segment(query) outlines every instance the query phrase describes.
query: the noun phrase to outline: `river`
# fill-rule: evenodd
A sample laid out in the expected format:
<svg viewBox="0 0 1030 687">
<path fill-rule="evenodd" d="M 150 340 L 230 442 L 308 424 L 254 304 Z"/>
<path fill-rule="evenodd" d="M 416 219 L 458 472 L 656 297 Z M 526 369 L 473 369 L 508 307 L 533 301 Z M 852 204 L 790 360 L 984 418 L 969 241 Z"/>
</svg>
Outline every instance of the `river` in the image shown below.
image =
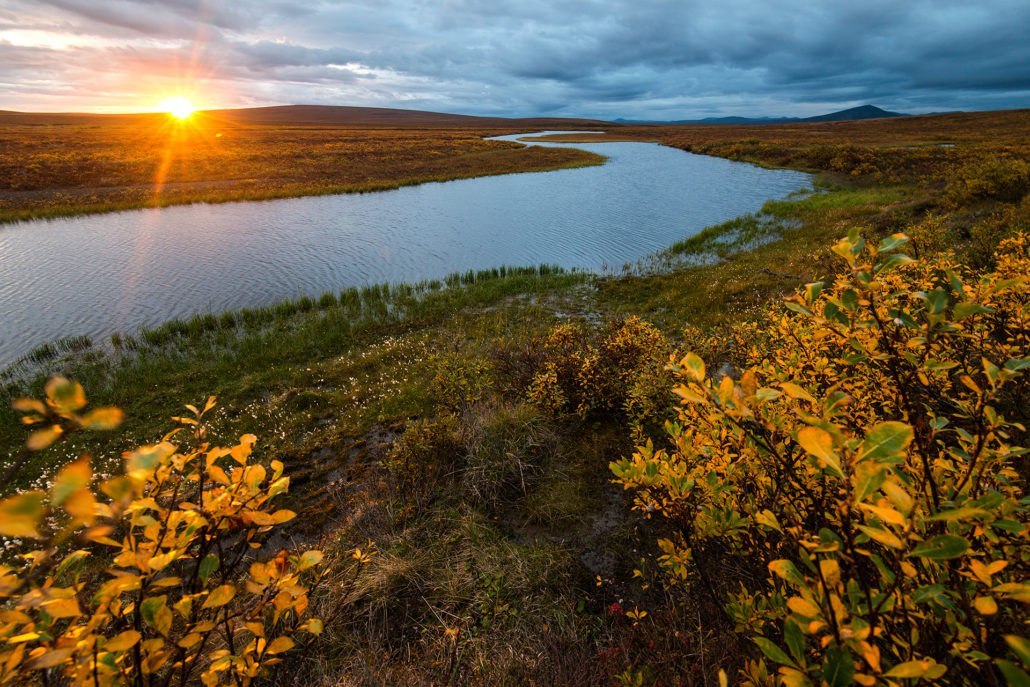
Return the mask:
<svg viewBox="0 0 1030 687">
<path fill-rule="evenodd" d="M 712 225 L 761 208 L 764 202 L 812 186 L 809 174 L 787 170 L 772 170 L 647 143 L 568 144 L 607 156 L 605 165 L 540 173 L 513 174 L 422 185 L 381 192 L 218 204 L 199 204 L 19 223 L 0 227 L 0 366 L 8 364 L 40 345 L 67 336 L 88 335 L 98 342 L 116 332 L 128 333 L 175 318 L 265 305 L 285 299 L 366 284 L 440 278 L 451 272 L 507 265 L 550 264 L 596 270 L 632 262 Z"/>
</svg>

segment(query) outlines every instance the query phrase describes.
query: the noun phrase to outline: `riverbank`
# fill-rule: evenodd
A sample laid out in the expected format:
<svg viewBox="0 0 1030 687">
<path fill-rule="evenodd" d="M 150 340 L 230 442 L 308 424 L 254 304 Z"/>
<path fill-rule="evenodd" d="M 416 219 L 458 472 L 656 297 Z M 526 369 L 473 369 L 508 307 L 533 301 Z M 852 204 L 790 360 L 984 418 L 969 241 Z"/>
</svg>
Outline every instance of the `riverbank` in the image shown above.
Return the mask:
<svg viewBox="0 0 1030 687">
<path fill-rule="evenodd" d="M 1030 226 L 1030 185 L 1023 175 L 1030 124 L 990 142 L 991 131 L 970 132 L 967 150 L 910 148 L 869 122 L 865 142 L 819 143 L 830 148 L 819 194 L 766 204 L 761 215 L 710 229 L 624 274 L 600 278 L 551 270 L 516 270 L 455 278 L 450 285 L 385 291 L 381 288 L 284 305 L 263 314 L 181 323 L 121 345 L 122 352 L 42 361 L 83 381 L 94 405 L 119 404 L 129 417 L 119 433 L 57 446 L 26 467 L 10 487 L 37 485 L 49 470 L 90 447 L 105 472 L 118 466 L 120 451 L 140 441 L 154 441 L 173 425 L 167 418 L 214 392 L 220 398 L 209 436 L 224 442 L 250 431 L 259 436 L 258 454 L 282 460 L 294 481 L 289 507 L 301 514 L 286 540 L 321 543 L 337 575 L 357 578 L 356 593 L 343 597 L 329 588 L 313 600 L 327 631 L 277 679 L 281 684 L 606 684 L 623 675 L 623 682 L 647 684 L 646 675 L 682 675 L 684 684 L 714 684 L 719 666 L 730 674 L 760 652 L 739 638 L 719 610 L 656 582 L 642 586 L 636 569 L 649 579 L 655 563 L 654 524 L 630 512 L 623 492 L 611 486 L 608 463 L 632 451 L 632 430 L 618 412 L 610 419 L 555 418 L 530 401 L 529 381 L 540 368 L 547 337 L 559 322 L 597 330 L 607 321 L 636 315 L 657 325 L 671 350 L 704 346 L 731 355 L 736 342 L 728 325 L 755 320 L 770 302 L 806 283 L 838 273 L 830 245 L 855 227 L 871 242 L 903 230 L 920 256 L 950 252 L 953 261 L 974 270 L 991 266 L 993 248 L 1002 238 Z M 753 130 L 758 142 L 725 143 L 775 162 L 780 132 Z M 25 434 L 7 409 L 0 413 L 0 446 L 10 459 Z M 353 570 L 349 551 L 372 540 L 376 555 L 366 569 Z M 794 159 L 819 160 L 817 145 L 802 141 L 784 149 Z M 39 394 L 41 377 L 23 389 Z"/>
<path fill-rule="evenodd" d="M 159 118 L 123 124 L 116 118 L 102 126 L 77 124 L 54 125 L 4 124 L 0 129 L 5 154 L 0 162 L 0 223 L 196 203 L 215 203 L 388 190 L 417 184 L 513 173 L 546 171 L 603 164 L 603 157 L 576 149 L 528 147 L 515 143 L 483 140 L 510 131 L 478 127 L 459 129 L 399 129 L 338 127 L 244 126 L 198 122 L 172 123 Z"/>
</svg>

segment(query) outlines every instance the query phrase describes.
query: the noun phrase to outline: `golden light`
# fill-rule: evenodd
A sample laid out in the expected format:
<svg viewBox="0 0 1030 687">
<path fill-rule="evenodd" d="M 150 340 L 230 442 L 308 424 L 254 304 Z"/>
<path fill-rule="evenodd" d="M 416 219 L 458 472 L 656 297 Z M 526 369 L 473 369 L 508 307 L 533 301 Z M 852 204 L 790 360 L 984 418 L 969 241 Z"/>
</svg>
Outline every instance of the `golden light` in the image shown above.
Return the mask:
<svg viewBox="0 0 1030 687">
<path fill-rule="evenodd" d="M 184 120 L 190 117 L 194 113 L 195 109 L 191 101 L 187 98 L 183 96 L 174 96 L 161 101 L 160 107 L 177 119 Z"/>
</svg>

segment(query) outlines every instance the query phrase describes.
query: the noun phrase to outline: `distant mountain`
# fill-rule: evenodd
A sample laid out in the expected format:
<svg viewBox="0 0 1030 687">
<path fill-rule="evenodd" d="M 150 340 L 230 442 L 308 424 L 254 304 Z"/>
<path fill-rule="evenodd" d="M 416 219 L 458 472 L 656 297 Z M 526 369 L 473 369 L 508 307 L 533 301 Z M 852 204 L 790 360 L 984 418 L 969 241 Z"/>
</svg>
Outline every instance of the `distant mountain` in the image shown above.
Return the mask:
<svg viewBox="0 0 1030 687">
<path fill-rule="evenodd" d="M 872 105 L 864 105 L 824 115 L 813 117 L 805 118 L 799 121 L 808 122 L 849 121 L 884 118 L 901 117 L 908 115 L 895 112 L 887 111 Z"/>
<path fill-rule="evenodd" d="M 198 111 L 195 116 L 215 123 L 245 125 L 349 126 L 394 127 L 483 127 L 570 128 L 607 126 L 611 123 L 598 120 L 563 118 L 512 118 L 486 117 L 388 108 L 306 105 L 289 105 L 265 107 Z M 0 124 L 52 125 L 57 124 L 100 124 L 105 122 L 130 120 L 134 118 L 151 119 L 165 116 L 160 113 L 121 115 L 108 115 L 81 113 L 31 113 L 0 111 Z"/>
<path fill-rule="evenodd" d="M 818 116 L 805 118 L 788 117 L 784 118 L 766 117 L 751 118 L 738 116 L 705 118 L 700 120 L 648 121 L 616 119 L 616 122 L 629 124 L 633 123 L 640 124 L 648 123 L 655 124 L 693 124 L 754 125 L 817 122 L 848 121 L 909 116 L 905 114 L 888 111 L 872 105 L 864 105 Z"/>
</svg>

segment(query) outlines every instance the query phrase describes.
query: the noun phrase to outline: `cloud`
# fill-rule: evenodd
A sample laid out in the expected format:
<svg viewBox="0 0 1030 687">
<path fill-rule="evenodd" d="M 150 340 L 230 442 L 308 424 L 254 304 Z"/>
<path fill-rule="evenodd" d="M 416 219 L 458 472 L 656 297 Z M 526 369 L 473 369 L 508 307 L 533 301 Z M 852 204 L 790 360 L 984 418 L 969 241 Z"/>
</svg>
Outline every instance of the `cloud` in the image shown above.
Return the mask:
<svg viewBox="0 0 1030 687">
<path fill-rule="evenodd" d="M 0 108 L 140 109 L 158 89 L 191 88 L 213 107 L 296 102 L 425 107 L 473 114 L 582 116 L 677 119 L 727 114 L 807 115 L 869 102 L 894 110 L 924 111 L 1030 106 L 1030 44 L 1021 33 L 1030 22 L 1030 5 L 1023 0 L 867 0 L 862 3 L 814 3 L 809 0 L 524 0 L 516 4 L 487 0 L 367 0 L 295 2 L 291 0 L 7 0 L 0 13 Z"/>
</svg>

